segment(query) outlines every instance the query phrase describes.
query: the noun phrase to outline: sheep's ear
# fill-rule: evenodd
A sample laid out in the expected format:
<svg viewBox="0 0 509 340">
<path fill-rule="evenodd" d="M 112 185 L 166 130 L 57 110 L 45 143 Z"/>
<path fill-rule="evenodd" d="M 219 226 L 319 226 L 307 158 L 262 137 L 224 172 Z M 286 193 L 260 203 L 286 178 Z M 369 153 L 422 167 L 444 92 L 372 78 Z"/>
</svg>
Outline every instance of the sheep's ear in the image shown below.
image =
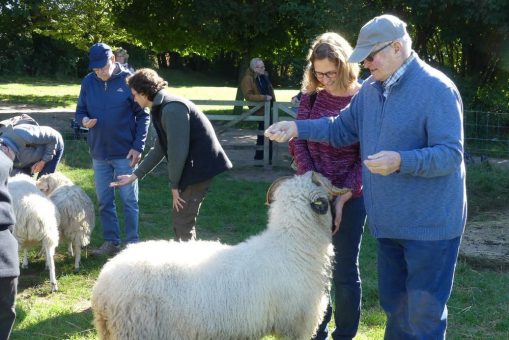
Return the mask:
<svg viewBox="0 0 509 340">
<path fill-rule="evenodd" d="M 312 176 L 312 182 L 317 185 L 322 186 L 326 189 L 329 194 L 329 195 L 336 196 L 342 195 L 352 190 L 348 188 L 339 188 L 331 184 L 324 176 L 319 173 L 313 171 Z"/>
<path fill-rule="evenodd" d="M 319 198 L 310 203 L 312 210 L 316 213 L 322 215 L 327 213 L 328 211 L 329 204 L 328 200 L 322 197 Z"/>
<path fill-rule="evenodd" d="M 292 178 L 292 176 L 282 176 L 284 177 L 280 177 L 273 181 L 273 182 L 270 186 L 266 194 L 266 205 L 269 205 L 274 201 L 273 196 L 274 193 L 277 188 L 286 180 Z"/>
</svg>

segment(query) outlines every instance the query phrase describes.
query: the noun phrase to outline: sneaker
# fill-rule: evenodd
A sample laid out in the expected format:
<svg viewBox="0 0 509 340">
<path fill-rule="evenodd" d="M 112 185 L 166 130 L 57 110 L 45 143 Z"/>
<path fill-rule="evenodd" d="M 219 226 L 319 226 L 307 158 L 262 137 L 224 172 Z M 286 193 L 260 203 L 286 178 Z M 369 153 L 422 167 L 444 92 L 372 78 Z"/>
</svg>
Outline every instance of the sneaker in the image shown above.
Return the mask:
<svg viewBox="0 0 509 340">
<path fill-rule="evenodd" d="M 101 246 L 101 247 L 94 249 L 90 250 L 90 255 L 93 256 L 106 256 L 110 257 L 115 255 L 121 250 L 120 245 L 116 245 L 109 241 L 105 241 Z"/>
</svg>

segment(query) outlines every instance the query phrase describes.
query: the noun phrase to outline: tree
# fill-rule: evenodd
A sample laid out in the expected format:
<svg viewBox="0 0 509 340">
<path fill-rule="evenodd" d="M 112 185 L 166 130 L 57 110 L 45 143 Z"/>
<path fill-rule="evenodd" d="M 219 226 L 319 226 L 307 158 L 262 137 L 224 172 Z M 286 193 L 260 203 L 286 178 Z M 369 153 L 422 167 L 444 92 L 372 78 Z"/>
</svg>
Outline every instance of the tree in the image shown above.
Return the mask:
<svg viewBox="0 0 509 340">
<path fill-rule="evenodd" d="M 87 50 L 93 43 L 106 41 L 111 42 L 120 42 L 124 41 L 133 42 L 133 38 L 129 35 L 125 29 L 120 27 L 116 24 L 114 12 L 117 8 L 121 8 L 128 2 L 117 0 L 42 0 L 38 7 L 39 19 L 35 24 L 34 31 L 43 35 L 66 41 L 83 50 Z"/>
</svg>

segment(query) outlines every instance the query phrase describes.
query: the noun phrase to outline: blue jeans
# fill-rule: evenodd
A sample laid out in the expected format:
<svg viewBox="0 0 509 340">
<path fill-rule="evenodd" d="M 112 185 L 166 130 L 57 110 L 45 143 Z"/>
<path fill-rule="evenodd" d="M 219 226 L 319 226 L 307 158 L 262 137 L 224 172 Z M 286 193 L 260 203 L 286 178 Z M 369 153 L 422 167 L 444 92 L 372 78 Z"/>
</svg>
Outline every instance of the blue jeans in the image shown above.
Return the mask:
<svg viewBox="0 0 509 340">
<path fill-rule="evenodd" d="M 449 240 L 431 241 L 401 240 L 395 239 L 378 239 L 378 267 L 380 304 L 387 316 L 387 323 L 385 333 L 385 339 L 445 339 L 447 320 L 447 308 L 446 304 L 451 294 L 454 274 L 461 237 Z"/>
<path fill-rule="evenodd" d="M 52 160 L 46 163 L 42 170 L 39 173 L 37 177 L 38 179 L 42 176 L 48 174 L 54 173 L 62 157 L 64 149 L 64 145 L 62 144 L 60 148 L 57 148 L 57 149 L 54 156 Z"/>
<path fill-rule="evenodd" d="M 334 287 L 333 301 L 335 306 L 334 311 L 334 316 L 336 327 L 332 334 L 332 339 L 351 339 L 356 335 L 360 319 L 361 299 L 362 294 L 359 267 L 359 255 L 361 242 L 366 216 L 363 197 L 350 199 L 344 206 L 342 214 L 342 219 L 339 230 L 333 237 L 333 242 L 335 254 L 335 258 L 333 270 L 333 289 Z M 327 311 L 314 339 L 328 339 L 328 323 L 330 322 L 332 314 L 332 308 L 329 304 Z"/>
<path fill-rule="evenodd" d="M 96 193 L 99 204 L 99 216 L 103 231 L 103 239 L 118 245 L 120 244 L 120 228 L 116 210 L 115 199 L 115 189 L 109 186 L 112 181 L 116 181 L 117 175 L 127 175 L 132 173 L 133 169 L 130 165 L 130 159 L 97 160 L 93 158 L 94 181 L 95 179 Z M 124 219 L 126 239 L 126 243 L 133 243 L 138 241 L 138 221 L 139 217 L 138 198 L 138 180 L 132 183 L 118 188 L 124 211 Z"/>
</svg>

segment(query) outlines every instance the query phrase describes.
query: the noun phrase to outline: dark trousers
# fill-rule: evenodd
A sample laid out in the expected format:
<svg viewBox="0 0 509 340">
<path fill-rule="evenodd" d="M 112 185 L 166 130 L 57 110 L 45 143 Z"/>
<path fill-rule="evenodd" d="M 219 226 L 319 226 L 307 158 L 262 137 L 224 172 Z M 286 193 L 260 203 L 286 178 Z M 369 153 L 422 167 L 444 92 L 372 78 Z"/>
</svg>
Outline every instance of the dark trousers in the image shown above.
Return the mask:
<svg viewBox="0 0 509 340">
<path fill-rule="evenodd" d="M 339 230 L 333 237 L 333 241 L 335 256 L 333 271 L 333 289 L 334 317 L 336 326 L 332 334 L 332 339 L 352 339 L 357 333 L 360 318 L 361 300 L 362 295 L 360 274 L 359 269 L 359 255 L 361 242 L 366 216 L 363 197 L 350 199 L 344 206 L 342 213 L 342 219 Z M 331 320 L 332 312 L 331 304 L 329 304 L 327 311 L 314 339 L 328 339 L 328 324 Z"/>
<path fill-rule="evenodd" d="M 447 323 L 447 303 L 452 290 L 454 273 L 460 244 L 460 237 L 450 240 L 428 241 L 389 239 L 378 239 L 378 280 L 380 304 L 387 316 L 387 323 L 385 331 L 385 339 L 445 339 L 445 335 Z"/>
<path fill-rule="evenodd" d="M 264 143 L 264 135 L 265 125 L 263 121 L 259 121 L 261 122 L 258 122 L 258 132 L 256 144 L 257 148 L 254 159 L 257 160 L 262 160 L 264 155 L 263 147 Z M 272 161 L 272 141 L 269 141 L 269 161 Z"/>
<path fill-rule="evenodd" d="M 43 168 L 38 175 L 38 179 L 42 176 L 47 174 L 54 173 L 62 157 L 64 149 L 64 148 L 63 144 L 60 149 L 57 149 L 55 154 L 51 161 L 47 162 Z"/>
<path fill-rule="evenodd" d="M 15 310 L 15 300 L 17 292 L 18 277 L 8 277 L 6 278 L 0 278 L 0 340 L 5 340 L 9 338 L 15 319 L 16 315 Z"/>
<path fill-rule="evenodd" d="M 177 212 L 174 208 L 172 211 L 172 220 L 175 236 L 175 240 L 187 241 L 192 239 L 196 239 L 196 222 L 200 207 L 204 199 L 210 185 L 211 179 L 205 181 L 187 186 L 180 194 L 180 196 L 185 202 L 182 209 Z"/>
</svg>

